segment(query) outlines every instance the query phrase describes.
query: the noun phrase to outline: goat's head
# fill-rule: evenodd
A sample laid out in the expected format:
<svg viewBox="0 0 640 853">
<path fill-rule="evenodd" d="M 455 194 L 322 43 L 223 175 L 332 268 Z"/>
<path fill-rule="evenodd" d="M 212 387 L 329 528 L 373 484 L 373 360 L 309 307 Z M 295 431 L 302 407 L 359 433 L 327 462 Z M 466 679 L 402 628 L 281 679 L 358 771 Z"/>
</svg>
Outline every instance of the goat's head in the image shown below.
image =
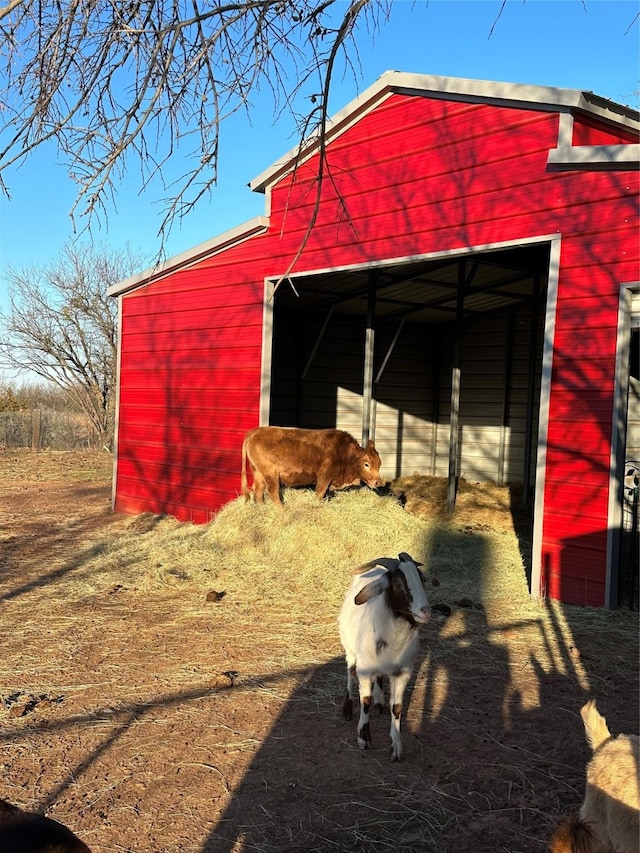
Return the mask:
<svg viewBox="0 0 640 853">
<path fill-rule="evenodd" d="M 408 621 L 413 625 L 426 622 L 430 615 L 430 606 L 424 588 L 425 577 L 419 567 L 422 563 L 417 562 L 408 553 L 400 552 L 399 559 L 383 558 L 373 560 L 357 569 L 356 572 L 362 573 L 378 567 L 386 570 L 384 574 L 367 584 L 359 591 L 354 600 L 356 605 L 361 605 L 381 594 L 386 594 L 389 607 L 395 615 Z"/>
</svg>

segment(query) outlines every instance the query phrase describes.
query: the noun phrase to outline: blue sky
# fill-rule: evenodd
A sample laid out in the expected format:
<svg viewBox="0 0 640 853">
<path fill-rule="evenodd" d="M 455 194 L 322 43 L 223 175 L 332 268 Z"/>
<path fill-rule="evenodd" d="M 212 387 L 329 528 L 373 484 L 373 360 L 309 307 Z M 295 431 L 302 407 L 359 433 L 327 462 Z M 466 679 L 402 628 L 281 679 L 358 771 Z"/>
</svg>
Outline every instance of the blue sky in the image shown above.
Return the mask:
<svg viewBox="0 0 640 853">
<path fill-rule="evenodd" d="M 388 69 L 412 72 L 590 90 L 620 103 L 638 107 L 640 44 L 639 2 L 631 0 L 508 0 L 497 23 L 502 0 L 394 0 L 390 19 L 374 39 L 365 31 L 359 37 L 361 76 L 355 81 L 352 74 L 335 82 L 331 112 L 337 111 Z M 274 123 L 272 103 L 267 100 L 255 104 L 249 120 L 245 115 L 235 115 L 222 126 L 218 187 L 179 225 L 175 225 L 165 245 L 167 257 L 180 253 L 264 211 L 264 196 L 252 192 L 246 184 L 296 144 L 293 120 L 285 116 Z M 7 309 L 6 267 L 52 261 L 74 232 L 69 215 L 75 196 L 75 187 L 51 145 L 38 152 L 4 177 L 13 198 L 0 200 L 0 311 Z M 108 217 L 93 226 L 92 240 L 120 249 L 128 243 L 151 261 L 159 251 L 158 229 L 162 219 L 163 189 L 155 183 L 140 195 L 139 172 L 133 163 L 116 192 L 115 207 L 108 208 Z M 173 165 L 176 176 L 185 170 L 178 158 Z"/>
</svg>

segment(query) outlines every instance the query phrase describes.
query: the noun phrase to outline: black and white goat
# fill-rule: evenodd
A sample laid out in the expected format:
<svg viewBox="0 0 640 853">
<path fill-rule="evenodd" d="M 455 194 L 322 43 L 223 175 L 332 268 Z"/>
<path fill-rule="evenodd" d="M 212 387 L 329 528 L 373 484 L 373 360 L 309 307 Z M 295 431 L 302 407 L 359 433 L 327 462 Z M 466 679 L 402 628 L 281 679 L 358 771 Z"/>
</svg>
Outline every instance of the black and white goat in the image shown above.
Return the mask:
<svg viewBox="0 0 640 853">
<path fill-rule="evenodd" d="M 383 676 L 388 676 L 390 684 L 391 724 L 390 731 L 392 760 L 400 760 L 402 755 L 400 725 L 404 692 L 411 676 L 419 648 L 419 626 L 427 621 L 430 615 L 430 607 L 423 585 L 425 580 L 418 563 L 408 553 L 399 553 L 399 559 L 381 557 L 356 568 L 339 616 L 339 633 L 345 652 L 347 667 L 347 693 L 343 705 L 345 719 L 352 719 L 355 682 L 359 682 L 360 714 L 357 729 L 357 739 L 360 749 L 367 749 L 371 741 L 369 719 L 372 703 L 381 710 L 384 704 Z"/>
</svg>

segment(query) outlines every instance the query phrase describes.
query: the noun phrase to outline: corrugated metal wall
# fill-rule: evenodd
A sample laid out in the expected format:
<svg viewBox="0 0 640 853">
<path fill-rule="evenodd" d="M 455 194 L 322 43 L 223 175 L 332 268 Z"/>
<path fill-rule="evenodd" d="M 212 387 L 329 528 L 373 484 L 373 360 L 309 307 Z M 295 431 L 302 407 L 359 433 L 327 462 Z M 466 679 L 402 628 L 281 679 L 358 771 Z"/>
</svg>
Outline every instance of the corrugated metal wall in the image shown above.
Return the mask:
<svg viewBox="0 0 640 853">
<path fill-rule="evenodd" d="M 250 287 L 232 283 L 212 288 L 210 270 L 188 270 L 128 296 L 122 301 L 121 344 L 124 354 L 119 376 L 118 455 L 115 509 L 120 511 L 170 513 L 183 520 L 207 521 L 219 506 L 240 490 L 240 449 L 245 431 L 256 425 L 259 410 L 262 331 L 262 286 Z"/>
<path fill-rule="evenodd" d="M 534 449 L 537 439 L 537 417 L 540 383 L 542 326 L 540 316 L 536 320 L 536 347 L 532 354 L 530 344 L 531 308 L 523 306 L 507 314 L 479 318 L 465 324 L 461 356 L 462 378 L 460 412 L 460 475 L 473 481 L 522 482 L 524 477 L 525 444 L 530 359 L 533 365 L 533 427 L 531 438 Z M 407 323 L 401 333 L 375 389 L 375 441 L 382 460 L 383 476 L 387 479 L 417 473 L 446 477 L 449 463 L 451 374 L 455 330 L 451 325 L 426 327 Z M 305 380 L 301 378 L 320 329 L 320 320 L 303 322 L 292 313 L 275 324 L 279 333 L 274 342 L 272 423 L 310 428 L 336 427 L 348 431 L 359 440 L 362 434 L 364 337 L 363 321 L 337 316 L 331 318 L 308 369 Z M 381 330 L 377 333 L 377 369 L 389 345 L 394 330 Z M 535 452 L 529 474 L 532 483 L 535 473 Z M 299 410 L 290 404 L 298 400 Z"/>
</svg>

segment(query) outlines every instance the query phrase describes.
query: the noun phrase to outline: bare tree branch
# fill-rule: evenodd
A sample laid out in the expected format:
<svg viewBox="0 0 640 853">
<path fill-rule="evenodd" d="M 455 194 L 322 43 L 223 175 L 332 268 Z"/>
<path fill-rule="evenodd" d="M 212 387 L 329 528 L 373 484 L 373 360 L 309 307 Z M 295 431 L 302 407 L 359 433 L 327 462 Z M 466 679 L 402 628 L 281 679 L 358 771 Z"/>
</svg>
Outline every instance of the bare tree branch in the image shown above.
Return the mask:
<svg viewBox="0 0 640 853">
<path fill-rule="evenodd" d="M 320 118 L 317 129 L 319 158 L 316 187 L 316 197 L 312 213 L 300 246 L 285 272 L 275 284 L 273 294 L 275 293 L 282 282 L 287 280 L 304 251 L 316 223 L 320 207 L 321 195 L 325 174 L 329 169 L 326 153 L 326 129 L 328 118 L 328 105 L 330 89 L 335 62 L 338 52 L 352 31 L 359 14 L 368 4 L 370 0 L 355 0 L 349 7 L 337 31 L 327 58 L 324 82 L 318 110 L 320 114 Z M 334 182 L 340 204 L 346 214 L 346 205 Z M 303 150 L 305 134 L 303 134 L 303 141 L 299 150 Z M 312 119 L 310 115 L 308 122 Z"/>
<path fill-rule="evenodd" d="M 0 106 L 5 124 L 0 139 L 0 188 L 8 195 L 7 168 L 20 162 L 45 141 L 53 140 L 78 189 L 71 215 L 90 224 L 95 215 L 103 218 L 129 165 L 136 160 L 140 165 L 142 187 L 158 177 L 169 191 L 160 232 L 165 237 L 173 221 L 186 215 L 217 182 L 220 127 L 226 117 L 241 109 L 250 111 L 253 100 L 267 95 L 273 100 L 275 115 L 292 110 L 311 86 L 320 99 L 299 120 L 299 130 L 304 133 L 324 128 L 331 81 L 339 56 L 343 56 L 344 68 L 355 74 L 350 58 L 359 17 L 367 7 L 374 21 L 389 11 L 391 0 L 239 0 L 225 3 L 218 0 L 75 0 L 57 4 L 47 0 L 14 0 L 0 10 Z M 167 180 L 168 164 L 178 150 L 192 159 L 193 167 L 174 182 Z"/>
<path fill-rule="evenodd" d="M 101 437 L 106 438 L 112 434 L 116 371 L 117 329 L 117 302 L 106 295 L 108 286 L 116 283 L 141 266 L 142 259 L 129 250 L 122 252 L 68 244 L 58 259 L 48 266 L 8 270 L 10 290 L 10 310 L 7 316 L 0 315 L 6 334 L 0 341 L 0 363 L 19 371 L 29 371 L 62 389 L 71 400 L 85 412 Z"/>
</svg>

